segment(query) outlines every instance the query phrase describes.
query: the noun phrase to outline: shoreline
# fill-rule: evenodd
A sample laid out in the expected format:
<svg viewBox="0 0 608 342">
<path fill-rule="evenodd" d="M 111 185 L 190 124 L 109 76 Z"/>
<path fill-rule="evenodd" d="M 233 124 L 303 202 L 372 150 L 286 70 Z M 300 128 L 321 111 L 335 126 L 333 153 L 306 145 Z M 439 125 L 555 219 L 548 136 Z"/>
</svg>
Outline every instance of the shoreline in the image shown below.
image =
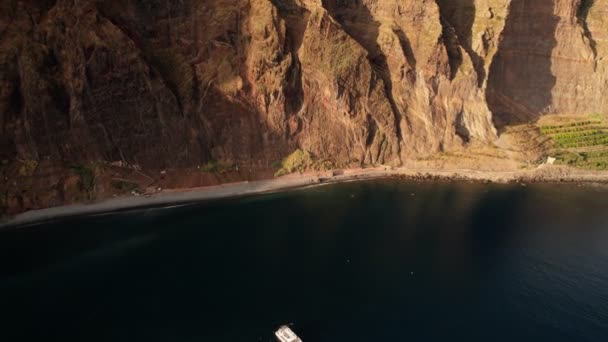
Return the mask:
<svg viewBox="0 0 608 342">
<path fill-rule="evenodd" d="M 336 171 L 310 172 L 301 174 L 294 174 L 272 179 L 248 182 L 227 183 L 219 185 L 196 188 L 170 189 L 148 196 L 122 196 L 91 203 L 75 204 L 29 211 L 0 220 L 0 229 L 12 227 L 16 228 L 41 224 L 51 221 L 69 217 L 95 215 L 151 208 L 156 208 L 251 196 L 347 182 L 389 178 L 403 179 L 405 181 L 470 181 L 492 183 L 608 183 L 608 172 L 584 170 L 560 166 L 542 165 L 532 170 L 486 171 L 467 169 L 390 168 L 388 167 L 361 169 L 347 169 Z"/>
</svg>

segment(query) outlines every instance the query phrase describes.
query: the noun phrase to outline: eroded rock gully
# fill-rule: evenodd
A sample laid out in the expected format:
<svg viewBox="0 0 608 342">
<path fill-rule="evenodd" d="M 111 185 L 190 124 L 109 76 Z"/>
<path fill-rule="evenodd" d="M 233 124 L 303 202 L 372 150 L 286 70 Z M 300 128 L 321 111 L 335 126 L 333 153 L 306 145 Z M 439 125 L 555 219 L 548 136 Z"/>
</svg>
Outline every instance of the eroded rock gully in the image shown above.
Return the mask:
<svg viewBox="0 0 608 342">
<path fill-rule="evenodd" d="M 559 113 L 580 114 L 606 111 L 608 103 L 604 94 L 608 84 L 606 68 L 608 2 L 599 0 L 213 0 L 204 1 L 8 0 L 0 3 L 0 155 L 5 165 L 23 161 L 77 163 L 112 162 L 146 170 L 197 166 L 214 160 L 256 167 L 267 166 L 300 147 L 318 158 L 353 164 L 399 164 L 443 151 L 464 150 L 472 144 L 491 144 L 505 125 L 533 121 L 542 115 Z M 13 184 L 6 170 L 5 195 L 22 189 Z M 48 187 L 60 188 L 58 181 L 49 181 Z"/>
</svg>

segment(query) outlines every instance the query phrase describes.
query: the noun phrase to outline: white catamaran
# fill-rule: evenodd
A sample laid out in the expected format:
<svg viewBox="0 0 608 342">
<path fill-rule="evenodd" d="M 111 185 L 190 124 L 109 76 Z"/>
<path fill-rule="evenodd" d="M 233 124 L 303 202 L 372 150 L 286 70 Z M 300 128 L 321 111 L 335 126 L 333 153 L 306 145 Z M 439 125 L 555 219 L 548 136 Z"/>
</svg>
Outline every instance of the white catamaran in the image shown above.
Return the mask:
<svg viewBox="0 0 608 342">
<path fill-rule="evenodd" d="M 284 325 L 283 324 L 275 333 L 276 337 L 282 342 L 302 342 L 302 341 L 288 326 Z"/>
</svg>

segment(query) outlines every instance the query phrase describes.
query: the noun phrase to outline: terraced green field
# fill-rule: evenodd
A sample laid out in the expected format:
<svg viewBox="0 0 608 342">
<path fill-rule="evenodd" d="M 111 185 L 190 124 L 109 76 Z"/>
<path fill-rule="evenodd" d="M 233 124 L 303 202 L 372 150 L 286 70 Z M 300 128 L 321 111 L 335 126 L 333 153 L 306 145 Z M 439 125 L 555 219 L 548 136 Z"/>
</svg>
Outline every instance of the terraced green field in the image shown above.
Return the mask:
<svg viewBox="0 0 608 342">
<path fill-rule="evenodd" d="M 569 165 L 589 169 L 604 170 L 608 169 L 608 126 L 603 119 L 597 119 L 593 119 L 570 122 L 558 125 L 548 125 L 540 126 L 540 130 L 542 134 L 551 137 L 554 143 L 554 150 L 550 153 L 557 158 L 557 164 Z"/>
</svg>

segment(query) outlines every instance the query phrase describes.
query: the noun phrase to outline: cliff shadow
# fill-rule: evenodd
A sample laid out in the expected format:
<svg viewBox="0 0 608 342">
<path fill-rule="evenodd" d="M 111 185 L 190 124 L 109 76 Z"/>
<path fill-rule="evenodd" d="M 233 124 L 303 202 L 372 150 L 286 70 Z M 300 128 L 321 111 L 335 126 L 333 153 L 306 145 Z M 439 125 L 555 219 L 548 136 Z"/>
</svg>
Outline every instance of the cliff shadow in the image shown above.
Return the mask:
<svg viewBox="0 0 608 342">
<path fill-rule="evenodd" d="M 470 58 L 477 76 L 478 87 L 482 86 L 486 78 L 486 73 L 483 58 L 473 49 L 472 44 L 473 26 L 476 14 L 475 0 L 463 0 L 459 1 L 449 0 L 435 0 L 440 10 L 440 18 L 443 31 L 442 38 L 447 50 L 451 72 L 451 78 L 453 79 L 463 62 L 463 57 L 461 49 L 465 51 Z"/>
<path fill-rule="evenodd" d="M 309 12 L 304 8 L 300 6 L 293 0 L 271 0 L 272 4 L 277 8 L 279 16 L 285 21 L 286 29 L 285 50 L 290 52 L 292 56 L 292 60 L 287 77 L 284 90 L 285 96 L 286 120 L 300 112 L 304 102 L 304 93 L 302 83 L 302 75 L 301 64 L 298 56 L 298 52 L 302 44 L 308 20 Z M 297 132 L 287 132 L 288 136 Z"/>
<path fill-rule="evenodd" d="M 594 4 L 596 0 L 581 0 L 578 7 L 576 15 L 580 25 L 582 26 L 584 34 L 588 41 L 594 55 L 595 63 L 594 68 L 594 72 L 597 68 L 597 60 L 598 54 L 597 47 L 597 43 L 592 33 L 589 28 L 587 20 L 589 15 L 589 12 Z"/>
<path fill-rule="evenodd" d="M 486 93 L 486 97 L 489 108 L 493 114 L 493 121 L 499 132 L 506 126 L 510 125 L 535 122 L 549 109 L 552 103 L 552 90 L 556 83 L 556 78 L 552 72 L 552 51 L 557 46 L 556 33 L 560 18 L 554 14 L 555 8 L 555 2 L 551 0 L 528 1 L 524 0 L 513 0 L 509 7 L 509 12 L 496 54 L 491 64 Z"/>
<path fill-rule="evenodd" d="M 495 267 L 488 262 L 495 259 L 496 254 L 506 247 L 512 240 L 521 234 L 522 228 L 518 223 L 518 219 L 522 214 L 522 210 L 530 203 L 528 189 L 517 186 L 513 186 L 505 188 L 494 189 L 479 196 L 476 204 L 472 206 L 470 213 L 470 229 L 469 233 L 471 246 L 470 249 L 472 256 L 470 260 L 476 263 L 477 268 Z"/>
</svg>

